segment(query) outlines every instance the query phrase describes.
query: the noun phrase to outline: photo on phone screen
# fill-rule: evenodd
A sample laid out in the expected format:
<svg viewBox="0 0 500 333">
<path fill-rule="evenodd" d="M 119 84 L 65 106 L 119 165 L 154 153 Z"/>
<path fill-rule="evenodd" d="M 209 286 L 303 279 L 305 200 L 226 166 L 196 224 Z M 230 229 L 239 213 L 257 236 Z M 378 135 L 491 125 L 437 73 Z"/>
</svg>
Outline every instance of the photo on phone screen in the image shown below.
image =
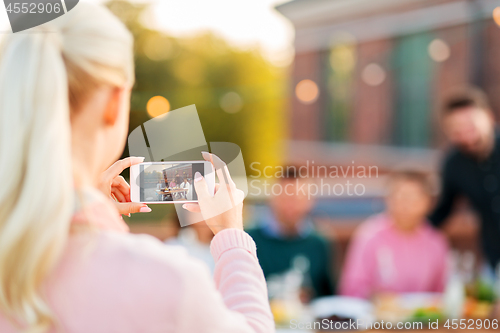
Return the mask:
<svg viewBox="0 0 500 333">
<path fill-rule="evenodd" d="M 197 201 L 197 196 L 193 184 L 194 173 L 199 172 L 204 177 L 204 163 L 175 163 L 169 162 L 160 164 L 140 165 L 140 202 L 166 202 L 189 201 Z"/>
</svg>

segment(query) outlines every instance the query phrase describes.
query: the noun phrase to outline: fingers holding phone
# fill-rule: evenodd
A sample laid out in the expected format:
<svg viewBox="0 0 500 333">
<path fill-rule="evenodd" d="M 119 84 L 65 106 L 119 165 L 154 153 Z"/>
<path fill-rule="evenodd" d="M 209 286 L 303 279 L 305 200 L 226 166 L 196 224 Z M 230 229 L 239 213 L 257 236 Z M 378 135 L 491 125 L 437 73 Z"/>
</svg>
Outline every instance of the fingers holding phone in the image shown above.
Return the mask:
<svg viewBox="0 0 500 333">
<path fill-rule="evenodd" d="M 198 195 L 198 205 L 188 204 L 182 206 L 189 211 L 196 212 L 200 212 L 210 229 L 216 234 L 225 229 L 233 228 L 243 230 L 242 212 L 244 192 L 236 188 L 236 186 L 230 175 L 226 164 L 216 155 L 203 152 L 204 159 L 211 162 L 218 176 L 219 183 L 214 195 L 211 195 L 207 185 L 206 179 L 199 173 L 195 174 L 194 179 L 194 186 Z"/>
<path fill-rule="evenodd" d="M 222 230 L 230 228 L 243 229 L 242 214 L 242 208 L 244 196 L 244 192 L 238 189 L 232 179 L 226 164 L 216 155 L 204 152 L 202 154 L 205 161 L 185 161 L 151 162 L 142 163 L 131 166 L 131 202 L 154 204 L 184 203 L 183 208 L 194 213 L 200 213 L 207 224 L 215 234 Z M 219 184 L 215 185 L 215 174 L 217 174 Z"/>
<path fill-rule="evenodd" d="M 145 204 L 131 202 L 130 186 L 120 174 L 126 169 L 130 167 L 138 164 L 144 161 L 144 157 L 127 157 L 127 158 L 117 161 L 104 172 L 102 173 L 100 182 L 98 188 L 107 196 L 115 200 L 115 205 L 120 213 L 121 214 L 130 216 L 131 213 L 148 212 L 152 210 Z"/>
</svg>

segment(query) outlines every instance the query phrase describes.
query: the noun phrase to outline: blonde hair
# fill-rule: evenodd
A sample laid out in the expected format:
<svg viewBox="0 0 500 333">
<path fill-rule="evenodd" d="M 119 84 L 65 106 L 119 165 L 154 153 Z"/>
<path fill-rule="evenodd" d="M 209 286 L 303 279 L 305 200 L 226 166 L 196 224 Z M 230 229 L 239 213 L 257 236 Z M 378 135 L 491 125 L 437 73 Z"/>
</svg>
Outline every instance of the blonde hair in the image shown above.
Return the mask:
<svg viewBox="0 0 500 333">
<path fill-rule="evenodd" d="M 15 323 L 31 331 L 44 331 L 51 327 L 56 320 L 42 292 L 43 283 L 56 263 L 66 243 L 75 199 L 71 159 L 71 143 L 70 112 L 77 112 L 92 92 L 102 85 L 121 87 L 133 82 L 133 45 L 132 36 L 121 22 L 104 7 L 80 3 L 74 9 L 53 21 L 25 32 L 9 35 L 4 42 L 1 52 L 0 71 L 0 168 L 0 272 L 0 311 Z"/>
</svg>

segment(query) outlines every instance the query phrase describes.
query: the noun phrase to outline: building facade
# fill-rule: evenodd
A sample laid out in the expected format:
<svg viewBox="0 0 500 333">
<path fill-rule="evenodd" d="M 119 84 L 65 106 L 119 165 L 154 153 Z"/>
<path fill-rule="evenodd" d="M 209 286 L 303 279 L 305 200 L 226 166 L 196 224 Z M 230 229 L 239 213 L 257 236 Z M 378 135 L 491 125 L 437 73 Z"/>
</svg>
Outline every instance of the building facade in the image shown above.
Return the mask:
<svg viewBox="0 0 500 333">
<path fill-rule="evenodd" d="M 291 83 L 290 120 L 291 150 L 295 150 L 293 142 L 300 142 L 302 146 L 310 142 L 357 145 L 428 149 L 438 148 L 443 145 L 437 114 L 444 95 L 452 88 L 467 85 L 476 85 L 485 90 L 489 96 L 495 113 L 500 113 L 500 29 L 494 19 L 494 10 L 500 3 L 493 0 L 294 0 L 277 6 L 277 10 L 292 22 L 296 30 L 295 47 L 296 52 Z"/>
</svg>

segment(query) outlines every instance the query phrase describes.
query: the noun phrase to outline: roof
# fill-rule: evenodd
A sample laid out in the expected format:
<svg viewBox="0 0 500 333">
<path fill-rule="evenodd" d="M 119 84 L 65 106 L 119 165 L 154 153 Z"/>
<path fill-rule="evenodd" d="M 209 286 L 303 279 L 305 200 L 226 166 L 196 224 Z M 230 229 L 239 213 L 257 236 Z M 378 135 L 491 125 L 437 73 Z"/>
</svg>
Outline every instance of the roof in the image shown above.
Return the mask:
<svg viewBox="0 0 500 333">
<path fill-rule="evenodd" d="M 342 21 L 348 19 L 387 11 L 396 7 L 406 6 L 410 4 L 429 3 L 429 2 L 436 3 L 441 2 L 434 0 L 343 0 L 294 0 L 276 6 L 277 10 L 291 21 L 296 26 L 312 26 Z"/>
<path fill-rule="evenodd" d="M 498 0 L 477 0 L 473 2 L 466 0 L 295 0 L 277 6 L 276 9 L 293 23 L 296 31 L 295 37 L 295 49 L 299 53 L 331 48 L 336 42 L 336 35 L 350 35 L 354 41 L 361 42 L 390 38 L 426 31 L 434 30 L 467 23 L 472 21 L 491 17 L 492 10 L 498 6 Z"/>
</svg>

